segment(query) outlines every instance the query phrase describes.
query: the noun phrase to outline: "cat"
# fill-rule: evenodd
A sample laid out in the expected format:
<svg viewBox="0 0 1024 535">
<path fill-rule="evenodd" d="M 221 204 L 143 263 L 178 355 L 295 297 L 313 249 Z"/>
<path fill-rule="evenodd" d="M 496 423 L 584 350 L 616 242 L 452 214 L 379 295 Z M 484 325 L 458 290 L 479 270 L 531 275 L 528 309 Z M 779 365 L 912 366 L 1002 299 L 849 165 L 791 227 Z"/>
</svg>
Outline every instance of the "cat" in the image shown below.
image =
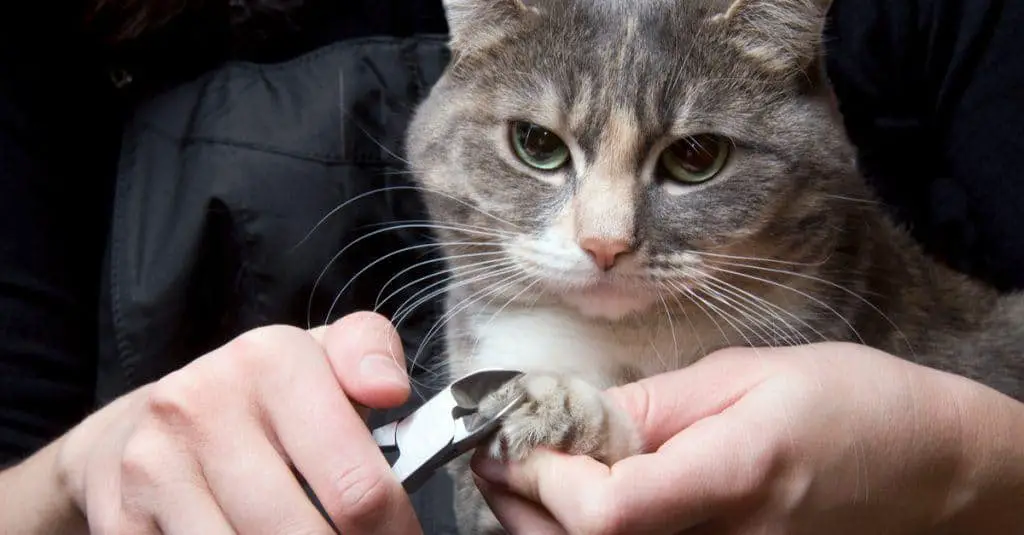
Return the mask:
<svg viewBox="0 0 1024 535">
<path fill-rule="evenodd" d="M 935 261 L 885 213 L 860 174 L 823 68 L 821 38 L 829 6 L 821 0 L 444 0 L 453 60 L 415 112 L 406 138 L 406 152 L 453 277 L 447 289 L 446 370 L 452 377 L 490 366 L 528 372 L 495 398 L 525 391 L 528 400 L 508 418 L 485 452 L 499 459 L 522 459 L 541 444 L 611 463 L 640 451 L 641 444 L 629 420 L 601 399 L 600 390 L 692 364 L 709 353 L 728 346 L 782 346 L 830 340 L 866 344 L 910 360 L 977 379 L 1013 397 L 1024 400 L 1024 297 L 1006 296 Z M 474 485 L 466 458 L 450 466 L 457 488 L 456 518 L 463 533 L 502 533 Z"/>
</svg>

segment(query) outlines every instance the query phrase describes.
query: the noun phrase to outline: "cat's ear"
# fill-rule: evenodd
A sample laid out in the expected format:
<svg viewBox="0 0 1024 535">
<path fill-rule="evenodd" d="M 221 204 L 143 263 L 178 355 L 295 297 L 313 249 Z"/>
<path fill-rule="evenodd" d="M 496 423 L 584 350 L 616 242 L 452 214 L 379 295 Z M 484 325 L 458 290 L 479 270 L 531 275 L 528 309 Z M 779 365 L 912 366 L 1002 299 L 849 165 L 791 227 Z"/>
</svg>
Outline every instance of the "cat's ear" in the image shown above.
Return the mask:
<svg viewBox="0 0 1024 535">
<path fill-rule="evenodd" d="M 443 0 L 449 31 L 451 49 L 457 53 L 464 54 L 487 47 L 499 41 L 512 28 L 540 14 L 539 4 L 544 0 Z"/>
<path fill-rule="evenodd" d="M 822 34 L 831 0 L 732 0 L 727 11 L 717 16 L 714 23 L 725 25 L 732 45 L 738 47 L 742 53 L 760 62 L 768 70 L 784 74 L 804 70 L 817 61 L 821 52 Z"/>
</svg>

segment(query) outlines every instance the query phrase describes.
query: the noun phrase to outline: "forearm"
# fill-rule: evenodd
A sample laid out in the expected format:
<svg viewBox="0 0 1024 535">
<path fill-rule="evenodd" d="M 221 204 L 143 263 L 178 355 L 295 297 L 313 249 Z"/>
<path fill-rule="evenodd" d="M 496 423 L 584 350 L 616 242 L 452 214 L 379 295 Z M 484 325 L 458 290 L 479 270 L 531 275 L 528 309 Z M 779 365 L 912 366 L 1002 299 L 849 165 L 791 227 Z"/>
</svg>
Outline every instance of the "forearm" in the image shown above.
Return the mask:
<svg viewBox="0 0 1024 535">
<path fill-rule="evenodd" d="M 980 533 L 995 535 L 1019 533 L 1024 523 L 1024 404 L 996 392 L 967 381 L 958 381 L 956 411 L 963 432 L 963 468 L 956 484 L 950 492 L 946 515 L 942 519 L 941 532 L 953 535 Z"/>
<path fill-rule="evenodd" d="M 58 476 L 57 463 L 59 441 L 49 445 L 24 461 L 0 472 L 0 533 L 14 533 L 30 535 L 47 535 L 56 533 L 72 535 L 89 533 L 85 520 L 64 489 Z"/>
</svg>

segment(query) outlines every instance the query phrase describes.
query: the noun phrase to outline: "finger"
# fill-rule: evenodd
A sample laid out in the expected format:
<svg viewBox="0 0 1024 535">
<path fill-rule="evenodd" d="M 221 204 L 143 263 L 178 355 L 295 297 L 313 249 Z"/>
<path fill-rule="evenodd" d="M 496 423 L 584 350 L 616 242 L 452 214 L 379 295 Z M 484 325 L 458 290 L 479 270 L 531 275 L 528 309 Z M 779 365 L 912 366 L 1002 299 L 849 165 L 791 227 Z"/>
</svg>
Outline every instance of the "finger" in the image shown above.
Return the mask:
<svg viewBox="0 0 1024 535">
<path fill-rule="evenodd" d="M 133 430 L 120 453 L 118 480 L 121 507 L 111 533 L 135 533 L 172 535 L 200 532 L 215 535 L 232 535 L 233 531 L 201 478 L 196 462 L 157 419 L 145 418 Z M 108 525 L 96 532 L 103 533 L 112 526 Z"/>
<path fill-rule="evenodd" d="M 120 459 L 111 457 L 111 463 L 98 463 L 91 471 L 85 482 L 85 511 L 90 535 L 114 535 L 124 533 L 144 535 L 158 535 L 157 528 L 150 515 L 141 515 L 131 509 L 133 505 L 131 495 L 126 495 L 122 486 Z"/>
<path fill-rule="evenodd" d="M 474 457 L 472 467 L 481 479 L 503 488 L 527 501 L 539 504 L 545 508 L 559 525 L 574 533 L 621 533 L 609 526 L 619 521 L 612 518 L 611 511 L 605 509 L 607 499 L 602 496 L 615 486 L 610 480 L 612 474 L 608 466 L 586 456 L 574 456 L 539 448 L 521 463 L 505 464 L 480 456 Z"/>
<path fill-rule="evenodd" d="M 235 531 L 218 504 L 208 490 L 204 492 L 183 492 L 174 495 L 172 500 L 165 502 L 165 507 L 155 519 L 161 535 L 190 535 L 200 533 L 207 535 L 235 535 Z"/>
<path fill-rule="evenodd" d="M 235 532 L 204 478 L 198 460 L 188 457 L 178 447 L 176 452 L 162 456 L 163 468 L 166 472 L 167 480 L 163 484 L 151 487 L 152 496 L 149 501 L 155 506 L 154 522 L 162 535 L 188 535 L 198 533 L 213 535 L 234 535 Z M 171 451 L 170 444 L 167 450 Z"/>
<path fill-rule="evenodd" d="M 331 325 L 323 325 L 309 330 L 309 334 L 318 343 L 325 346 L 327 339 L 327 332 Z M 365 420 L 370 417 L 371 409 L 365 405 L 360 403 L 354 402 L 351 404 L 355 407 L 355 411 Z M 405 402 L 403 401 L 396 402 L 390 398 L 390 387 L 387 385 L 388 394 L 385 395 L 385 401 L 380 405 L 399 405 Z M 359 384 L 354 384 L 350 387 L 358 393 L 361 389 L 366 387 Z M 336 371 L 336 375 L 347 377 L 351 376 L 347 373 L 341 374 Z M 340 363 L 337 367 L 331 366 L 336 370 L 344 366 L 344 363 Z M 373 399 L 375 395 L 371 394 L 369 398 Z M 363 395 L 362 398 L 367 398 L 368 396 Z M 340 350 L 338 353 L 344 355 Z"/>
<path fill-rule="evenodd" d="M 418 533 L 420 529 L 408 497 L 395 476 L 377 444 L 373 441 L 363 419 L 340 388 L 320 345 L 303 331 L 288 331 L 270 343 L 271 348 L 285 348 L 296 357 L 288 365 L 260 374 L 257 381 L 258 399 L 275 436 L 288 457 L 310 485 L 325 510 L 342 532 L 347 534 Z M 327 334 L 328 345 L 333 334 L 330 328 Z"/>
<path fill-rule="evenodd" d="M 95 444 L 105 441 L 110 447 L 98 446 L 80 453 L 87 458 L 72 461 L 86 466 L 83 476 L 73 483 L 77 488 L 73 490 L 78 497 L 77 501 L 84 506 L 90 534 L 102 535 L 121 532 L 145 533 L 144 528 L 123 530 L 124 517 L 121 478 L 121 462 L 123 446 L 134 430 L 145 390 L 141 389 L 134 393 L 118 399 L 91 417 L 110 418 L 100 428 L 100 434 L 94 437 L 88 437 Z M 80 433 L 82 428 L 77 428 L 71 433 Z"/>
<path fill-rule="evenodd" d="M 608 391 L 607 395 L 630 415 L 644 441 L 644 451 L 654 451 L 670 438 L 697 421 L 722 412 L 734 404 L 748 392 L 772 374 L 774 352 L 770 349 L 748 349 L 736 348 L 721 351 L 708 356 L 687 368 L 646 378 Z"/>
<path fill-rule="evenodd" d="M 323 344 L 338 382 L 349 397 L 357 403 L 375 409 L 385 409 L 399 406 L 406 402 L 411 391 L 400 337 L 390 322 L 378 314 L 360 312 L 345 317 L 331 325 L 323 333 Z"/>
<path fill-rule="evenodd" d="M 325 346 L 326 334 L 330 326 L 331 325 L 324 325 L 308 330 L 309 334 L 322 346 Z M 362 404 L 357 402 L 352 403 L 365 422 L 371 413 L 371 409 Z"/>
<path fill-rule="evenodd" d="M 727 413 L 711 417 L 691 426 L 667 442 L 657 452 L 627 458 L 610 467 L 588 457 L 574 457 L 539 449 L 522 463 L 514 465 L 482 465 L 479 473 L 486 479 L 505 484 L 514 493 L 543 505 L 559 523 L 573 531 L 582 526 L 581 532 L 624 533 L 677 533 L 716 517 L 750 499 L 756 498 L 777 465 L 767 441 L 753 438 L 748 434 L 759 429 Z"/>
<path fill-rule="evenodd" d="M 209 487 L 213 492 L 219 505 L 239 533 L 272 534 L 288 532 L 323 533 L 329 527 L 288 467 L 286 462 L 258 428 L 245 426 L 233 429 L 230 438 L 211 443 L 201 454 L 201 462 Z"/>
<path fill-rule="evenodd" d="M 328 329 L 330 325 L 323 325 L 312 329 L 311 328 L 308 332 L 316 341 L 322 345 L 324 344 L 325 336 Z"/>
<path fill-rule="evenodd" d="M 167 375 L 153 390 L 148 401 L 148 417 L 143 420 L 137 433 L 126 446 L 124 456 L 129 465 L 155 464 L 153 484 L 143 477 L 132 485 L 124 484 L 125 490 L 144 495 L 154 488 L 159 491 L 148 500 L 157 520 L 184 528 L 199 522 L 209 522 L 210 529 L 192 529 L 186 533 L 219 533 L 214 515 L 179 518 L 193 515 L 191 508 L 201 511 L 209 504 L 205 495 L 212 499 L 231 527 L 228 532 L 252 533 L 257 535 L 290 532 L 325 533 L 329 527 L 293 475 L 276 436 L 269 436 L 253 407 L 259 405 L 254 390 L 260 382 L 218 380 L 219 392 L 197 378 L 217 377 L 217 367 L 242 359 L 243 355 L 224 355 L 219 359 L 208 359 L 186 372 Z M 145 459 L 146 437 L 158 444 L 163 440 L 170 440 L 169 445 L 157 449 L 162 453 L 152 461 L 130 461 L 133 457 Z M 295 358 L 296 370 L 312 359 Z M 195 459 L 184 465 L 176 456 Z M 311 347 L 316 345 L 306 336 L 302 336 Z M 232 403 L 222 402 L 226 398 L 233 399 Z M 240 372 L 243 368 L 227 368 Z"/>
<path fill-rule="evenodd" d="M 509 492 L 501 487 L 490 483 L 477 477 L 476 483 L 489 507 L 495 515 L 501 525 L 512 535 L 563 535 L 567 533 L 549 513 L 535 503 L 530 502 Z"/>
</svg>

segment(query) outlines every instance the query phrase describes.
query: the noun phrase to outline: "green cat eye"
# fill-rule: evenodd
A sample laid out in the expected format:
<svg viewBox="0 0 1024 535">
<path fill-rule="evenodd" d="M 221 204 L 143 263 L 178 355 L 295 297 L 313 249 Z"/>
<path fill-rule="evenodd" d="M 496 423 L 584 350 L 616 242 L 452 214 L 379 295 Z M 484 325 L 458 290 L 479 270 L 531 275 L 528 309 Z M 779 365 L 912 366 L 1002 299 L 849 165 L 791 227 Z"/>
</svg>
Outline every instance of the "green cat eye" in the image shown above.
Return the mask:
<svg viewBox="0 0 1024 535">
<path fill-rule="evenodd" d="M 564 142 L 555 134 L 549 130 L 532 123 L 520 121 L 515 121 L 510 124 L 510 133 L 511 143 L 516 154 L 526 165 L 544 171 L 554 171 L 565 165 L 570 160 L 570 151 Z"/>
<path fill-rule="evenodd" d="M 669 179 L 688 184 L 699 184 L 712 179 L 723 169 L 729 157 L 731 146 L 728 140 L 719 136 L 707 134 L 702 134 L 681 139 L 669 146 L 660 157 L 660 162 Z"/>
</svg>

